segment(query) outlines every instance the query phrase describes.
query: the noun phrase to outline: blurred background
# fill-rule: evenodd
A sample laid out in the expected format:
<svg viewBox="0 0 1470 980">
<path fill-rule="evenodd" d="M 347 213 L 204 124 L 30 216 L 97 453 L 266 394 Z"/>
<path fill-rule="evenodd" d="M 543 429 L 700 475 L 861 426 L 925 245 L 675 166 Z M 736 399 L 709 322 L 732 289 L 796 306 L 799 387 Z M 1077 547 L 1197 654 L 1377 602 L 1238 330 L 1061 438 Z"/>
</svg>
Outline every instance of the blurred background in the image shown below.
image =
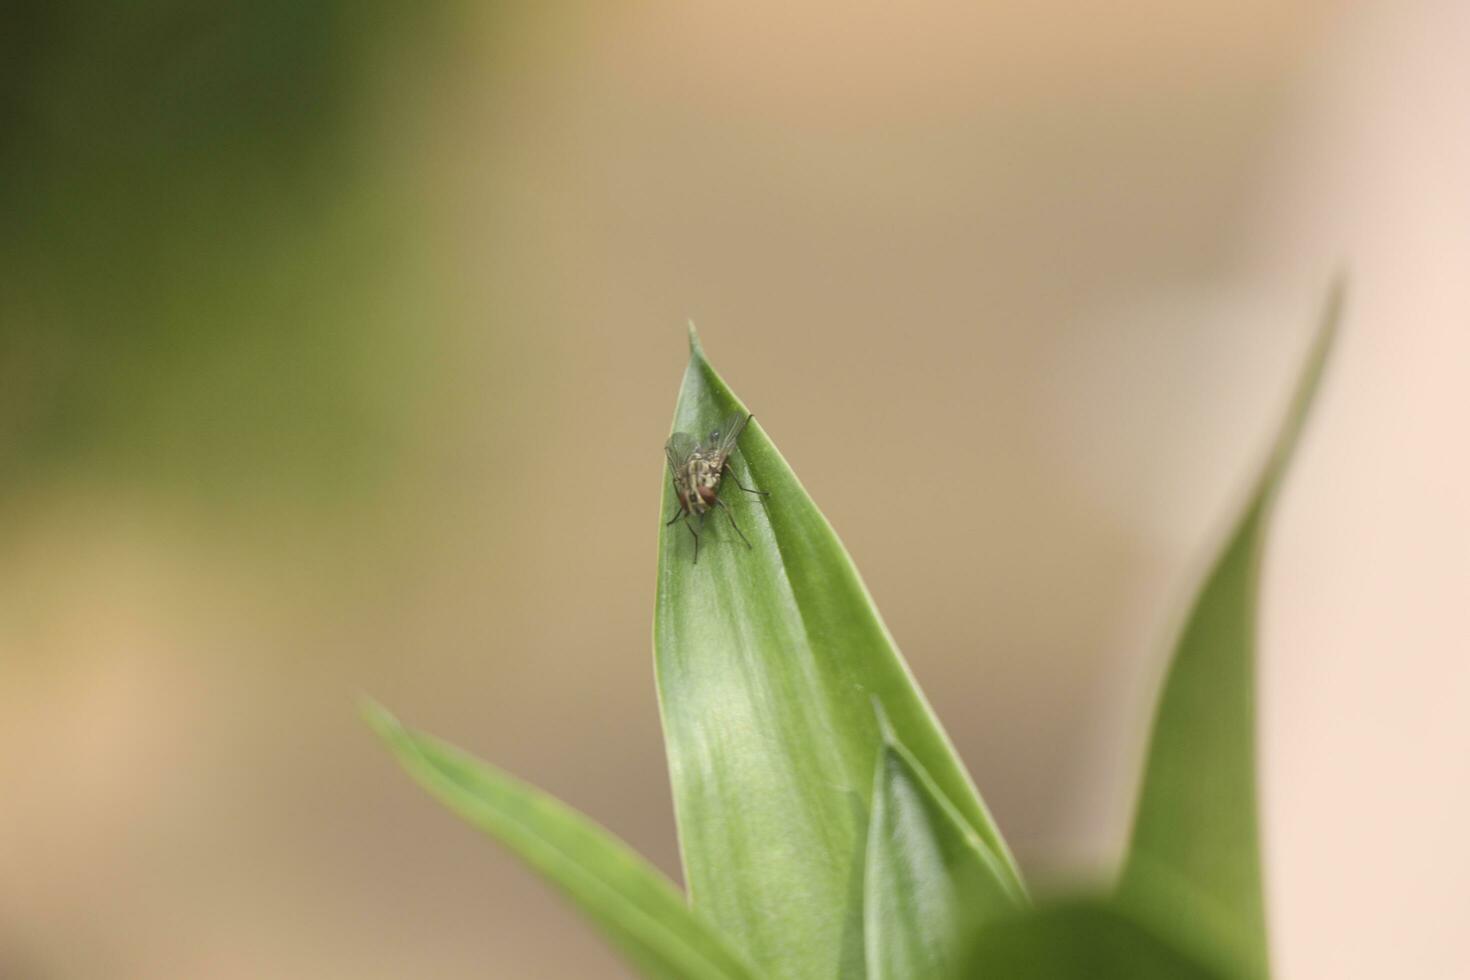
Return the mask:
<svg viewBox="0 0 1470 980">
<path fill-rule="evenodd" d="M 623 968 L 543 885 L 412 787 L 355 717 L 360 692 L 580 806 L 676 876 L 677 854 L 652 681 L 650 631 L 662 455 L 692 316 L 715 363 L 756 412 L 839 531 L 1028 872 L 1045 889 L 1105 880 L 1123 844 L 1146 720 L 1171 630 L 1277 418 L 1334 270 L 1352 272 L 1347 331 L 1280 511 L 1266 573 L 1261 676 L 1265 825 L 1274 955 L 1282 978 L 1470 976 L 1470 853 L 1462 839 L 1470 814 L 1470 536 L 1464 425 L 1470 416 L 1470 6 L 1455 2 L 687 3 L 434 4 L 27 0 L 7 4 L 0 34 L 0 977 L 11 978 L 624 977 Z M 967 506 L 934 503 L 936 458 L 962 482 Z"/>
</svg>

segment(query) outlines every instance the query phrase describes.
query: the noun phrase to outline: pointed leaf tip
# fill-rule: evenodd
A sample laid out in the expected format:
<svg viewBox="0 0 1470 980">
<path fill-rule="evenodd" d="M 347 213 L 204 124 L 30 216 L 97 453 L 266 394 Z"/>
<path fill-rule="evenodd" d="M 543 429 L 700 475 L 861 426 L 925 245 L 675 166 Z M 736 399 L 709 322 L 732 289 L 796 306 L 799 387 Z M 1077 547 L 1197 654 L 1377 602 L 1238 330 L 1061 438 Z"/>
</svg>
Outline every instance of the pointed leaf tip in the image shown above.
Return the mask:
<svg viewBox="0 0 1470 980">
<path fill-rule="evenodd" d="M 379 736 L 386 739 L 392 734 L 401 730 L 401 725 L 395 716 L 379 702 L 367 695 L 363 695 L 358 698 L 358 712 L 363 721 Z"/>
<path fill-rule="evenodd" d="M 870 828 L 867 810 L 877 762 L 888 752 L 872 699 L 877 696 L 898 744 L 920 762 L 941 793 L 1003 865 L 1002 876 L 1020 882 L 996 827 L 905 665 L 845 549 L 761 425 L 750 425 L 738 442 L 733 472 L 742 485 L 771 493 L 759 503 L 731 484 L 726 501 L 752 547 L 746 548 L 725 516 L 703 528 L 709 539 L 694 565 L 690 530 L 674 525 L 661 529 L 658 597 L 654 626 L 659 692 L 683 862 L 692 902 L 776 978 L 863 976 L 862 857 Z M 670 429 L 705 433 L 744 405 L 699 350 L 697 333 L 691 330 L 691 355 Z M 664 505 L 678 507 L 671 481 L 663 481 Z"/>
<path fill-rule="evenodd" d="M 692 318 L 687 321 L 690 353 L 692 357 L 704 358 L 704 353 L 697 328 Z"/>
<path fill-rule="evenodd" d="M 864 958 L 868 980 L 904 980 L 911 977 L 950 977 L 973 933 L 982 925 L 1026 906 L 1024 894 L 920 763 L 894 736 L 877 698 L 872 699 L 885 735 L 878 752 L 864 862 L 863 913 Z"/>
<path fill-rule="evenodd" d="M 1126 908 L 1150 926 L 1164 931 L 1234 977 L 1267 977 L 1269 962 L 1257 808 L 1256 713 L 1256 651 L 1258 578 L 1270 508 L 1302 430 L 1329 356 L 1344 300 L 1344 282 L 1340 276 L 1333 284 L 1289 408 L 1279 427 L 1273 449 L 1231 536 L 1197 594 L 1179 637 L 1159 694 L 1136 807 L 1131 842 L 1116 894 Z"/>
<path fill-rule="evenodd" d="M 412 777 L 434 797 L 473 826 L 496 839 L 569 898 L 636 967 L 640 975 L 655 980 L 760 980 L 761 975 L 747 962 L 746 955 L 703 917 L 689 908 L 684 896 L 662 873 L 593 821 L 527 784 L 440 741 L 403 726 L 388 710 L 366 697 L 359 702 L 362 715 Z"/>
<path fill-rule="evenodd" d="M 1263 484 L 1272 489 L 1282 476 L 1304 428 L 1335 345 L 1344 308 L 1346 289 L 1346 275 L 1340 272 L 1332 281 L 1319 323 L 1299 373 L 1286 416 L 1280 424 L 1277 436 L 1263 476 Z"/>
<path fill-rule="evenodd" d="M 876 695 L 871 695 L 870 700 L 881 739 L 885 747 L 890 747 L 897 742 L 891 723 L 880 698 Z"/>
</svg>

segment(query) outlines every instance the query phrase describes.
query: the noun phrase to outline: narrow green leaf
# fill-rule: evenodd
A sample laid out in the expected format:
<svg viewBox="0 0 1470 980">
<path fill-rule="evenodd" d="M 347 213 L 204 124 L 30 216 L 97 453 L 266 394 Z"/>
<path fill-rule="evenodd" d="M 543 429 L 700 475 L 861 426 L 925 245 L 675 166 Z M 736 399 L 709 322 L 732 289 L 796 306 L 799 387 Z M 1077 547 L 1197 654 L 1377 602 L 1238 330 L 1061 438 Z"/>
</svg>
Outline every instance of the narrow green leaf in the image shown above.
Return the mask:
<svg viewBox="0 0 1470 980">
<path fill-rule="evenodd" d="M 746 427 L 730 463 L 742 485 L 771 493 L 764 502 L 726 482 L 720 491 L 753 547 L 746 548 L 721 512 L 705 520 L 697 565 L 690 533 L 679 521 L 662 529 L 654 632 L 659 690 L 686 880 L 692 901 L 772 975 L 808 979 L 860 976 L 864 968 L 862 880 L 874 760 L 882 743 L 871 701 L 882 703 L 895 732 L 991 853 L 1016 892 L 1023 890 L 1014 864 L 976 791 L 899 655 L 846 551 L 757 421 Z M 691 331 L 691 356 L 675 414 L 674 429 L 704 435 L 742 405 L 711 367 Z M 666 472 L 663 518 L 678 508 Z"/>
<path fill-rule="evenodd" d="M 992 922 L 980 931 L 963 969 L 952 976 L 966 980 L 1223 980 L 1224 976 L 1106 902 L 1079 900 Z"/>
<path fill-rule="evenodd" d="M 383 708 L 369 702 L 362 710 L 367 721 L 390 747 L 406 770 L 435 797 L 470 823 L 495 838 L 566 894 L 645 976 L 670 980 L 753 980 L 761 976 L 711 925 L 687 906 L 682 895 L 668 879 L 621 842 L 583 816 L 550 797 L 440 741 L 405 728 Z"/>
<path fill-rule="evenodd" d="M 1240 977 L 1262 977 L 1268 974 L 1267 942 L 1258 840 L 1255 753 L 1254 635 L 1258 572 L 1269 511 L 1317 387 L 1341 308 L 1341 286 L 1331 293 L 1321 329 L 1273 451 L 1235 530 L 1199 594 L 1176 647 L 1157 708 L 1128 856 L 1119 887 L 1119 898 L 1142 915 L 1188 940 Z"/>
<path fill-rule="evenodd" d="M 958 967 L 979 925 L 1027 904 L 996 858 L 939 790 L 912 754 L 890 735 L 879 751 L 866 853 L 864 918 L 867 980 L 926 980 L 950 975 Z"/>
</svg>

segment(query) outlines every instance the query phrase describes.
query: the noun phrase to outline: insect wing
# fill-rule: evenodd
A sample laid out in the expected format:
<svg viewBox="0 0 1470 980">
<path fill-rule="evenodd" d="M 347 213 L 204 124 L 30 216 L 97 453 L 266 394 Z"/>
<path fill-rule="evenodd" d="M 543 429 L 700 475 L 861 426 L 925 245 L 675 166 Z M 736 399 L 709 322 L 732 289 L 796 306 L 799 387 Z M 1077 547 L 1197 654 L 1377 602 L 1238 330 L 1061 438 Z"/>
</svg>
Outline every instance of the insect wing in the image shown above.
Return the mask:
<svg viewBox="0 0 1470 980">
<path fill-rule="evenodd" d="M 721 462 L 733 451 L 743 430 L 752 416 L 742 412 L 736 412 L 726 417 L 719 427 L 712 435 L 718 438 L 712 438 L 710 448 L 718 457 Z"/>
<path fill-rule="evenodd" d="M 669 464 L 676 476 L 680 474 L 699 447 L 697 439 L 688 433 L 675 431 L 666 442 L 665 451 Z"/>
<path fill-rule="evenodd" d="M 688 468 L 689 460 L 698 450 L 698 442 L 695 437 L 685 432 L 674 432 L 666 443 L 665 451 L 674 487 L 682 508 L 688 509 L 688 497 L 691 489 L 689 483 Z"/>
</svg>

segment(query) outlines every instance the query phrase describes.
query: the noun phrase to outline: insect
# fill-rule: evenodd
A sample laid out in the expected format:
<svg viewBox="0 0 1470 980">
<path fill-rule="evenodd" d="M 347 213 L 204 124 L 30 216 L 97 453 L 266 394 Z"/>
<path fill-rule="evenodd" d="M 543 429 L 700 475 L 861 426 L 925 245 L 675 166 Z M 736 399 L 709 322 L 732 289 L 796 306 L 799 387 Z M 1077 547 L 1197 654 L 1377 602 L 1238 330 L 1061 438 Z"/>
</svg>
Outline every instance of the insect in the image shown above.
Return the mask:
<svg viewBox="0 0 1470 980">
<path fill-rule="evenodd" d="M 723 476 L 728 473 L 732 481 L 744 492 L 763 497 L 769 496 L 769 492 L 749 489 L 740 484 L 729 464 L 729 457 L 736 447 L 740 434 L 753 416 L 741 413 L 735 413 L 727 417 L 702 444 L 697 437 L 685 432 L 674 432 L 665 445 L 665 452 L 671 470 L 673 485 L 680 507 L 666 523 L 666 528 L 682 518 L 694 538 L 694 562 L 697 563 L 700 535 L 690 518 L 699 518 L 702 527 L 703 516 L 717 506 L 724 510 L 737 533 L 749 549 L 750 543 L 737 524 L 729 507 L 718 495 Z"/>
</svg>

